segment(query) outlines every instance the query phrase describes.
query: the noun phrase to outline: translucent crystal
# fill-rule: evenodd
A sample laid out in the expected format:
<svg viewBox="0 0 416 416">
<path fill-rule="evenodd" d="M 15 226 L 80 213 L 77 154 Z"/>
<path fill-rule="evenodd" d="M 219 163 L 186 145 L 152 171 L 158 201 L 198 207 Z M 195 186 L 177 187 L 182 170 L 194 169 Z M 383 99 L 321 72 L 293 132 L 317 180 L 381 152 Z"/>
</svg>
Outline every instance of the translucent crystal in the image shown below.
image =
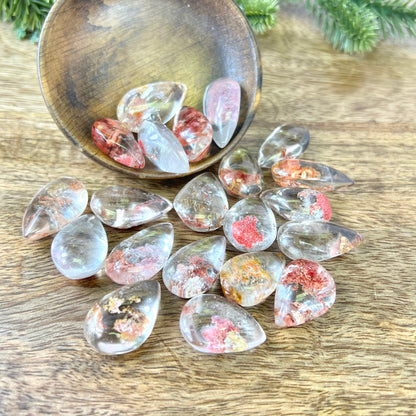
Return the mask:
<svg viewBox="0 0 416 416">
<path fill-rule="evenodd" d="M 145 165 L 144 150 L 140 141 L 137 141 L 131 132 L 124 127 L 119 121 L 106 118 L 95 121 L 92 127 L 92 137 L 94 142 L 99 149 L 117 162 L 126 166 L 139 169 L 143 168 Z"/>
<path fill-rule="evenodd" d="M 246 253 L 233 257 L 224 264 L 221 270 L 220 277 L 221 284 L 224 295 L 231 301 L 233 301 L 244 307 L 250 307 L 262 302 L 271 294 L 275 291 L 279 279 L 285 264 L 283 256 L 279 254 L 270 252 L 255 252 L 251 253 Z"/>
<path fill-rule="evenodd" d="M 129 91 L 123 96 L 117 107 L 117 119 L 121 122 L 131 131 L 138 132 L 141 124 L 143 120 L 148 120 L 159 121 L 164 124 L 171 119 L 181 108 L 187 89 L 185 85 L 181 83 L 171 82 L 157 82 L 144 85 Z"/>
<path fill-rule="evenodd" d="M 259 198 L 251 197 L 237 202 L 226 214 L 223 225 L 224 233 L 230 243 L 239 250 L 247 252 L 260 251 L 267 249 L 274 241 L 276 237 L 276 222 L 273 212 Z"/>
<path fill-rule="evenodd" d="M 363 237 L 358 233 L 350 229 L 330 223 L 317 221 L 312 221 L 298 222 L 292 221 L 286 223 L 279 227 L 277 239 L 280 249 L 286 256 L 292 259 L 300 259 L 300 258 L 317 261 L 326 260 L 346 253 L 359 245 L 363 241 Z"/>
<path fill-rule="evenodd" d="M 125 229 L 137 226 L 154 220 L 160 217 L 172 209 L 172 203 L 168 200 L 154 193 L 131 187 L 113 186 L 98 190 L 91 196 L 90 207 L 94 214 L 105 224 L 114 228 Z"/>
<path fill-rule="evenodd" d="M 173 128 L 173 132 L 183 147 L 190 163 L 198 162 L 203 159 L 208 155 L 213 135 L 213 130 L 211 125 L 207 118 L 200 112 L 194 108 L 190 107 L 183 107 L 175 117 Z"/>
<path fill-rule="evenodd" d="M 240 147 L 224 157 L 221 162 L 219 168 L 219 178 L 228 194 L 239 197 L 246 197 L 258 195 L 261 192 L 263 184 L 263 177 L 261 169 L 258 165 L 257 162 L 251 155 L 247 149 Z"/>
<path fill-rule="evenodd" d="M 142 281 L 121 288 L 110 293 L 105 296 L 91 308 L 86 317 L 84 325 L 84 335 L 89 344 L 100 353 L 115 355 L 124 354 L 138 349 L 147 339 L 152 331 L 158 315 L 160 302 L 160 284 L 156 281 Z"/>
<path fill-rule="evenodd" d="M 159 223 L 140 231 L 118 244 L 111 252 L 107 259 L 105 268 L 107 276 L 116 283 L 124 285 L 133 283 L 144 280 L 148 280 L 155 276 L 163 267 L 168 259 L 172 248 L 174 237 L 173 226 L 169 223 Z"/>
<path fill-rule="evenodd" d="M 273 178 L 278 185 L 282 187 L 298 187 L 309 188 L 321 191 L 330 191 L 352 185 L 353 181 L 340 171 L 326 165 L 309 161 L 296 159 L 285 159 L 272 166 L 272 174 Z"/>
<path fill-rule="evenodd" d="M 266 168 L 271 168 L 274 164 L 283 159 L 290 158 L 297 158 L 303 154 L 309 144 L 310 138 L 309 132 L 303 127 L 292 125 L 283 125 L 278 127 L 268 136 L 259 149 L 258 162 L 261 167 Z"/>
<path fill-rule="evenodd" d="M 190 228 L 195 231 L 204 232 L 215 230 L 222 226 L 223 220 L 228 208 L 228 201 L 223 188 L 220 183 L 212 173 L 203 173 L 189 182 L 179 191 L 174 200 L 174 207 L 181 220 Z"/>
<path fill-rule="evenodd" d="M 146 157 L 157 167 L 163 171 L 173 173 L 185 173 L 189 171 L 189 161 L 183 148 L 173 133 L 163 124 L 146 120 L 144 119 L 138 132 L 138 140 L 142 141 Z"/>
<path fill-rule="evenodd" d="M 327 197 L 322 193 L 313 189 L 301 188 L 275 188 L 264 191 L 260 196 L 263 201 L 274 211 L 285 219 L 298 221 L 309 220 L 316 220 L 329 221 L 332 215 L 332 211 L 330 203 Z"/>
<path fill-rule="evenodd" d="M 108 243 L 106 234 L 103 226 L 99 220 L 93 215 L 83 215 L 66 226 L 57 234 L 52 242 L 51 249 L 51 253 L 52 259 L 57 269 L 66 277 L 70 279 L 81 279 L 92 276 L 100 270 L 106 258 L 108 249 Z"/>
<path fill-rule="evenodd" d="M 190 298 L 205 292 L 209 290 L 216 280 L 218 276 L 225 257 L 226 241 L 224 237 L 220 236 L 212 236 L 196 241 L 181 248 L 169 259 L 163 270 L 163 280 L 166 287 L 174 294 L 182 298 Z"/>
<path fill-rule="evenodd" d="M 22 235 L 29 240 L 34 241 L 56 233 L 67 224 L 81 215 L 84 211 L 88 202 L 88 193 L 83 184 L 75 178 L 69 177 L 61 177 L 50 182 L 41 188 L 32 199 L 25 212 L 22 221 Z"/>
<path fill-rule="evenodd" d="M 204 113 L 212 125 L 213 129 L 213 139 L 217 146 L 221 148 L 225 147 L 231 139 L 238 123 L 240 109 L 241 93 L 241 89 L 239 83 L 231 78 L 224 77 L 216 80 L 207 86 L 203 100 Z"/>
<path fill-rule="evenodd" d="M 263 330 L 256 320 L 246 311 L 236 304 L 228 301 L 223 297 L 210 294 L 202 294 L 191 298 L 184 306 L 180 318 L 180 327 L 182 335 L 187 342 L 195 349 L 201 352 L 208 353 L 228 353 L 245 351 L 254 348 L 262 343 L 266 340 L 266 336 Z"/>
<path fill-rule="evenodd" d="M 334 304 L 336 296 L 336 287 L 333 279 L 326 269 L 316 262 L 304 259 L 301 259 L 290 262 L 286 267 L 283 272 L 276 290 L 274 312 L 275 318 L 275 322 L 278 327 L 290 327 L 297 326 L 316 318 L 326 313 L 330 307 Z"/>
</svg>

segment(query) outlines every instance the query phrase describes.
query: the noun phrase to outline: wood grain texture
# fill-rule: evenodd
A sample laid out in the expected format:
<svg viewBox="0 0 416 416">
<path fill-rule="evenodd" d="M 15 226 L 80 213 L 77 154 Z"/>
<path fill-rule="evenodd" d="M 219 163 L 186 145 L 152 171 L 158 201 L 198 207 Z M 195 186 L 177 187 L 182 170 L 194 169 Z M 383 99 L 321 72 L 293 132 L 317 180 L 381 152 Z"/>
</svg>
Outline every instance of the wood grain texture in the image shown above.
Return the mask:
<svg viewBox="0 0 416 416">
<path fill-rule="evenodd" d="M 61 276 L 53 266 L 49 253 L 51 239 L 30 243 L 21 238 L 22 215 L 33 194 L 49 180 L 64 175 L 74 176 L 83 181 L 90 193 L 102 187 L 116 184 L 137 186 L 172 199 L 187 180 L 153 181 L 136 179 L 104 168 L 78 152 L 54 124 L 42 100 L 36 76 L 36 48 L 31 43 L 16 41 L 9 25 L 0 24 L 0 122 L 2 127 L 0 138 L 0 257 L 1 271 L 0 304 L 2 352 L 0 356 L 0 414 L 9 415 L 145 415 L 414 415 L 416 375 L 416 280 L 414 275 L 416 232 L 415 156 L 416 126 L 414 119 L 416 100 L 416 42 L 408 41 L 400 45 L 384 43 L 373 54 L 352 57 L 333 51 L 299 8 L 284 8 L 275 29 L 259 39 L 264 71 L 263 94 L 256 117 L 242 143 L 254 152 L 272 129 L 282 122 L 301 123 L 310 129 L 312 141 L 304 157 L 340 169 L 356 181 L 354 186 L 342 192 L 327 194 L 333 206 L 333 221 L 357 230 L 365 236 L 365 243 L 345 256 L 323 262 L 337 283 L 337 301 L 325 316 L 302 327 L 278 331 L 273 322 L 273 297 L 249 310 L 264 328 L 268 338 L 265 344 L 250 352 L 223 356 L 202 355 L 190 348 L 180 336 L 178 318 L 184 302 L 162 288 L 162 308 L 153 333 L 146 343 L 136 352 L 121 357 L 102 357 L 86 345 L 82 329 L 85 315 L 94 302 L 117 286 L 104 276 L 72 282 Z M 201 237 L 185 227 L 172 210 L 167 216 L 175 228 L 174 250 Z M 111 248 L 134 231 L 116 231 L 106 227 Z M 228 244 L 227 257 L 237 253 Z M 271 176 L 266 173 L 266 184 L 272 184 Z M 218 164 L 209 169 L 215 173 Z"/>
</svg>

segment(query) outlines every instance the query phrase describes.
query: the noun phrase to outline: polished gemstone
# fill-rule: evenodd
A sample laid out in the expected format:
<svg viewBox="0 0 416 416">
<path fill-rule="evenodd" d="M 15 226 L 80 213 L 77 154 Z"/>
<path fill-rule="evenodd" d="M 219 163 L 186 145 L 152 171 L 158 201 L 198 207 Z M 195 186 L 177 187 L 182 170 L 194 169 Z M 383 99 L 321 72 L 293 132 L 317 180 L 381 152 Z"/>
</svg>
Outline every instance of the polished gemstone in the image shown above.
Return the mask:
<svg viewBox="0 0 416 416">
<path fill-rule="evenodd" d="M 97 191 L 92 195 L 90 203 L 91 210 L 103 223 L 114 228 L 125 229 L 137 226 L 154 220 L 160 217 L 172 209 L 172 203 L 168 200 L 154 193 L 131 187 L 115 186 L 111 186 Z"/>
<path fill-rule="evenodd" d="M 298 187 L 309 188 L 321 191 L 332 191 L 336 189 L 343 188 L 352 185 L 353 181 L 340 171 L 326 165 L 309 161 L 294 159 L 285 159 L 272 166 L 272 174 L 273 178 L 278 185 L 282 187 Z"/>
<path fill-rule="evenodd" d="M 123 96 L 117 107 L 117 118 L 128 129 L 135 132 L 139 131 L 142 121 L 147 120 L 158 121 L 164 124 L 171 119 L 181 108 L 187 89 L 185 85 L 181 83 L 171 82 L 157 82 L 144 85 L 129 91 Z"/>
<path fill-rule="evenodd" d="M 230 78 L 224 77 L 216 80 L 207 86 L 203 99 L 204 113 L 212 125 L 213 129 L 213 139 L 217 146 L 221 148 L 225 147 L 231 139 L 238 123 L 240 109 L 241 93 L 241 88 L 238 82 Z"/>
<path fill-rule="evenodd" d="M 309 132 L 304 128 L 300 126 L 290 125 L 281 125 L 274 130 L 266 139 L 261 146 L 259 150 L 258 161 L 259 165 L 264 168 L 271 168 L 274 164 L 283 159 L 290 158 L 297 158 L 303 154 L 309 144 L 310 138 Z"/>
<path fill-rule="evenodd" d="M 245 351 L 256 347 L 261 344 L 266 340 L 266 336 L 263 330 L 256 320 L 245 310 L 236 304 L 227 300 L 223 297 L 211 294 L 202 294 L 191 298 L 184 306 L 180 318 L 180 329 L 183 337 L 192 347 L 198 351 L 206 353 L 228 353 Z"/>
<path fill-rule="evenodd" d="M 261 192 L 263 184 L 263 177 L 261 169 L 258 165 L 256 160 L 252 156 L 247 149 L 240 147 L 224 157 L 223 158 L 220 164 L 218 174 L 219 174 L 219 178 L 228 194 L 239 197 L 246 197 L 258 195 Z"/>
<path fill-rule="evenodd" d="M 138 349 L 148 338 L 151 334 L 158 315 L 160 302 L 160 284 L 156 281 L 143 281 L 125 286 L 106 295 L 91 308 L 86 317 L 84 324 L 84 334 L 87 341 L 94 349 L 103 354 L 116 355 L 124 354 Z"/>
<path fill-rule="evenodd" d="M 92 137 L 95 144 L 101 151 L 117 162 L 126 166 L 134 168 L 141 169 L 145 166 L 144 150 L 140 141 L 137 141 L 132 133 L 123 126 L 119 121 L 106 118 L 95 121 L 92 127 Z"/>
<path fill-rule="evenodd" d="M 292 259 L 305 259 L 317 261 L 323 261 L 343 254 L 348 252 L 359 245 L 363 241 L 363 237 L 358 233 L 350 229 L 331 223 L 316 221 L 305 221 L 300 222 L 290 221 L 279 227 L 277 239 L 280 249 L 286 256 Z"/>
<path fill-rule="evenodd" d="M 162 269 L 169 257 L 172 247 L 174 239 L 174 235 L 173 226 L 169 223 L 159 223 L 140 231 L 118 244 L 111 252 L 107 259 L 105 268 L 107 276 L 116 283 L 124 285 L 151 279 Z"/>
<path fill-rule="evenodd" d="M 52 242 L 51 249 L 51 253 L 52 259 L 57 269 L 66 277 L 70 279 L 81 279 L 92 276 L 100 270 L 107 256 L 108 246 L 107 236 L 103 226 L 99 220 L 93 215 L 83 215 L 66 226 L 57 234 Z"/>
<path fill-rule="evenodd" d="M 326 313 L 330 307 L 334 304 L 336 296 L 336 287 L 333 279 L 326 269 L 317 262 L 303 259 L 299 259 L 293 261 L 287 265 L 283 272 L 278 284 L 275 296 L 275 304 L 274 308 L 275 322 L 278 327 L 292 327 L 297 326 L 312 320 Z"/>
<path fill-rule="evenodd" d="M 207 118 L 199 111 L 191 107 L 182 107 L 179 113 L 175 116 L 173 128 L 173 132 L 183 147 L 190 163 L 198 162 L 203 159 L 208 155 L 213 135 L 213 130 L 211 125 Z"/>
<path fill-rule="evenodd" d="M 190 298 L 203 293 L 209 290 L 216 280 L 218 276 L 225 257 L 226 241 L 223 236 L 211 236 L 194 242 L 183 247 L 170 257 L 163 270 L 163 282 L 170 292 L 182 298 Z"/>
<path fill-rule="evenodd" d="M 41 188 L 32 199 L 24 214 L 22 222 L 22 235 L 29 240 L 34 241 L 56 233 L 67 224 L 81 215 L 84 211 L 88 202 L 88 192 L 82 183 L 75 178 L 69 177 L 61 177 L 50 182 Z"/>
<path fill-rule="evenodd" d="M 277 230 L 275 218 L 273 212 L 259 198 L 251 197 L 242 200 L 238 202 L 229 210 L 225 216 L 223 225 L 224 233 L 230 243 L 238 250 L 248 252 L 264 250 L 271 246 L 275 239 Z"/>
<path fill-rule="evenodd" d="M 204 232 L 208 232 L 217 229 L 222 226 L 223 220 L 228 208 L 228 201 L 224 190 L 217 178 L 211 173 L 203 173 L 193 179 L 184 186 L 178 193 L 174 201 L 174 207 L 181 220 L 190 228 L 195 231 Z"/>
<path fill-rule="evenodd" d="M 279 279 L 285 264 L 283 256 L 279 254 L 270 252 L 254 252 L 252 253 L 245 253 L 234 257 L 227 261 L 223 266 L 220 273 L 220 281 L 224 295 L 231 301 L 233 301 L 244 307 L 250 307 L 262 302 L 275 291 Z"/>
<path fill-rule="evenodd" d="M 303 188 L 273 188 L 265 191 L 260 195 L 261 199 L 274 211 L 285 219 L 298 221 L 309 220 L 316 220 L 329 221 L 332 215 L 332 211 L 330 203 L 327 197 L 322 193 L 313 189 Z"/>
<path fill-rule="evenodd" d="M 138 140 L 141 141 L 145 152 L 145 156 L 157 167 L 162 171 L 173 173 L 185 173 L 189 171 L 189 163 L 185 152 L 182 146 L 171 130 L 161 123 L 144 120 L 138 132 Z"/>
</svg>

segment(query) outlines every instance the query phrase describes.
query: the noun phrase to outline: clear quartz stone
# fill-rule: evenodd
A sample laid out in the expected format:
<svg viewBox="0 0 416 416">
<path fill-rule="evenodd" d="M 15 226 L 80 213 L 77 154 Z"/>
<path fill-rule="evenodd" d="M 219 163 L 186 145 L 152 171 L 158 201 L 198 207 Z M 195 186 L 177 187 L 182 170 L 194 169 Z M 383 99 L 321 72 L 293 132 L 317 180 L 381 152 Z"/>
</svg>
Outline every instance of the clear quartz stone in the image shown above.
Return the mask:
<svg viewBox="0 0 416 416">
<path fill-rule="evenodd" d="M 107 255 L 108 247 L 107 235 L 101 222 L 93 215 L 83 215 L 66 226 L 57 234 L 52 242 L 51 249 L 51 253 L 52 259 L 57 269 L 67 278 L 77 280 L 92 276 L 100 270 L 104 262 Z"/>
<path fill-rule="evenodd" d="M 225 257 L 226 241 L 223 236 L 210 236 L 196 241 L 183 247 L 170 257 L 163 270 L 163 281 L 168 290 L 177 296 L 183 298 L 190 298 L 205 292 L 209 290 L 215 282 L 218 276 Z"/>
<path fill-rule="evenodd" d="M 106 261 L 105 269 L 108 277 L 116 283 L 124 285 L 151 279 L 162 269 L 169 257 L 172 248 L 174 237 L 173 225 L 169 223 L 159 223 L 140 231 L 118 244 L 111 252 Z"/>
<path fill-rule="evenodd" d="M 86 317 L 84 324 L 84 334 L 87 341 L 94 349 L 103 354 L 116 355 L 128 353 L 137 349 L 146 341 L 152 332 L 158 315 L 160 303 L 160 284 L 156 281 L 143 281 L 125 286 L 106 295 L 91 308 Z"/>
<path fill-rule="evenodd" d="M 169 200 L 154 193 L 131 187 L 113 186 L 98 190 L 92 195 L 90 203 L 91 210 L 103 223 L 114 228 L 125 229 L 134 227 L 154 220 L 165 214 L 172 209 L 172 204 Z"/>
<path fill-rule="evenodd" d="M 180 329 L 183 337 L 192 347 L 198 351 L 206 353 L 229 353 L 245 351 L 256 347 L 261 344 L 266 340 L 266 336 L 263 330 L 256 320 L 245 310 L 237 304 L 230 302 L 223 297 L 211 294 L 202 294 L 191 298 L 184 306 L 180 318 Z"/>
<path fill-rule="evenodd" d="M 24 214 L 22 224 L 22 235 L 29 240 L 34 241 L 56 233 L 67 224 L 80 216 L 84 211 L 88 202 L 88 193 L 85 187 L 80 181 L 75 178 L 69 177 L 61 177 L 50 182 L 41 188 L 32 199 Z"/>
</svg>

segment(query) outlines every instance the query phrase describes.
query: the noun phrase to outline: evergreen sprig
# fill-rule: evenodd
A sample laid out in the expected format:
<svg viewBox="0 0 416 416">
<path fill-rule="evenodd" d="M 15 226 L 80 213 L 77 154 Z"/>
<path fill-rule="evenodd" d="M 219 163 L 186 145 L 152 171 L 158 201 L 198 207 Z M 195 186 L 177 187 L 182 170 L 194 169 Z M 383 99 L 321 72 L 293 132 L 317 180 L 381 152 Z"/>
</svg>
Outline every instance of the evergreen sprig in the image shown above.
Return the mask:
<svg viewBox="0 0 416 416">
<path fill-rule="evenodd" d="M 242 10 L 246 15 L 251 25 L 256 33 L 263 33 L 268 30 L 269 30 L 275 25 L 276 21 L 276 14 L 279 8 L 279 0 L 236 0 Z"/>
</svg>

